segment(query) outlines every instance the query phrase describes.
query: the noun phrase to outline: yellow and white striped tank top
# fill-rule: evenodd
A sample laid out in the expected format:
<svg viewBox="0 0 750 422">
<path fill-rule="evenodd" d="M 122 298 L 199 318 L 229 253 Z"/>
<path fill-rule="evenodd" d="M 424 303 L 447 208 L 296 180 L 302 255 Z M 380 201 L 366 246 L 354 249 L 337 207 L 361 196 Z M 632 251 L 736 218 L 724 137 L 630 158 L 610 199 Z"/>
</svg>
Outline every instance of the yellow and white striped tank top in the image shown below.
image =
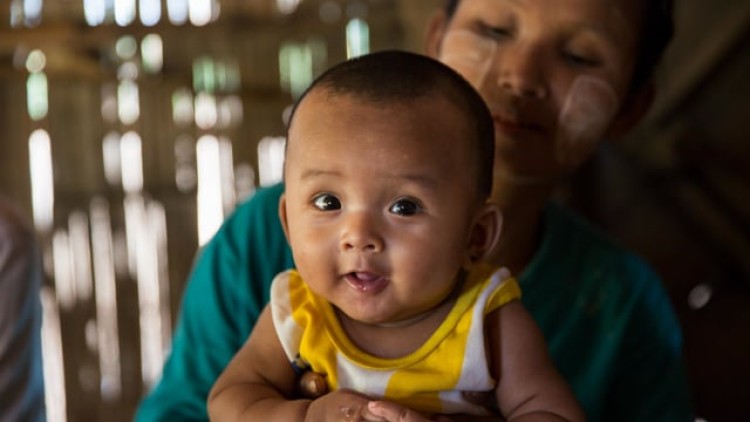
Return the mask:
<svg viewBox="0 0 750 422">
<path fill-rule="evenodd" d="M 271 288 L 271 303 L 274 326 L 289 360 L 294 364 L 301 360 L 317 373 L 325 375 L 330 390 L 345 388 L 396 402 L 427 414 L 446 413 L 488 414 L 488 410 L 465 400 L 461 391 L 487 391 L 495 389 L 495 382 L 489 372 L 485 343 L 484 316 L 512 300 L 520 298 L 520 288 L 508 270 L 481 266 L 468 276 L 461 293 L 450 313 L 432 336 L 412 354 L 394 359 L 386 359 L 370 355 L 357 348 L 346 336 L 330 304 L 311 292 L 295 270 L 289 270 L 276 276 Z"/>
</svg>

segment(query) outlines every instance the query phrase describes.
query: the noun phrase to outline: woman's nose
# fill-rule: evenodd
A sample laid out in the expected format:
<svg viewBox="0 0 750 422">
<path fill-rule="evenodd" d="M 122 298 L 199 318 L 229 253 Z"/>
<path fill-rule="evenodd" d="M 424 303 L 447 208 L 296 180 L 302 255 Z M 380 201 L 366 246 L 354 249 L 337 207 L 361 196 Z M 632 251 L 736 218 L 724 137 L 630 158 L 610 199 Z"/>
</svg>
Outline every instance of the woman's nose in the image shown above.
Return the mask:
<svg viewBox="0 0 750 422">
<path fill-rule="evenodd" d="M 357 212 L 349 212 L 344 218 L 340 240 L 340 250 L 348 252 L 378 252 L 382 250 L 384 243 L 379 228 L 379 223 L 376 217 L 365 211 L 359 211 Z"/>
<path fill-rule="evenodd" d="M 533 99 L 544 99 L 548 95 L 544 73 L 543 53 L 540 48 L 533 45 L 519 43 L 514 45 L 501 47 L 498 52 L 495 64 L 497 77 L 496 82 L 499 88 L 507 94 L 517 97 Z"/>
</svg>

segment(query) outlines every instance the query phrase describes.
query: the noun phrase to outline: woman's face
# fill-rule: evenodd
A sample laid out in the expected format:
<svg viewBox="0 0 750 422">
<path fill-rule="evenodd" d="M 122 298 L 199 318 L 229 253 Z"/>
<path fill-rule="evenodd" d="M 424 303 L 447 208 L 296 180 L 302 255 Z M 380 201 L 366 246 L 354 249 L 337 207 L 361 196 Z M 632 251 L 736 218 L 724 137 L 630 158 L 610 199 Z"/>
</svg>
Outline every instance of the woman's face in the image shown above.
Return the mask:
<svg viewBox="0 0 750 422">
<path fill-rule="evenodd" d="M 522 181 L 546 181 L 555 180 L 575 169 L 589 156 L 615 120 L 627 91 L 633 68 L 637 43 L 638 9 L 629 2 L 609 0 L 462 0 L 453 16 L 430 35 L 428 51 L 466 77 L 482 95 L 491 110 L 495 123 L 496 145 L 495 170 L 496 176 Z"/>
</svg>

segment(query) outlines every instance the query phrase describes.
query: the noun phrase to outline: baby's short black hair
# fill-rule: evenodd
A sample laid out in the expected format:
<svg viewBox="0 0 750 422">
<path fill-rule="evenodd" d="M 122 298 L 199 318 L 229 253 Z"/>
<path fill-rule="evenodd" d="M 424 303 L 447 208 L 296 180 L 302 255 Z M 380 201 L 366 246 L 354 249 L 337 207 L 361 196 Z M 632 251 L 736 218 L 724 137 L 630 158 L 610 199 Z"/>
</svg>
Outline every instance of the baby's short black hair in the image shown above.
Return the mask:
<svg viewBox="0 0 750 422">
<path fill-rule="evenodd" d="M 494 159 L 494 125 L 490 112 L 482 98 L 472 86 L 456 71 L 436 60 L 424 55 L 396 50 L 390 50 L 363 55 L 338 64 L 330 68 L 317 78 L 313 82 L 296 102 L 289 118 L 288 128 L 292 125 L 296 110 L 309 93 L 316 90 L 324 90 L 331 95 L 348 95 L 385 107 L 396 104 L 409 104 L 422 100 L 438 97 L 445 98 L 459 109 L 473 130 L 464 141 L 471 142 L 473 148 L 479 197 L 485 199 L 491 194 Z"/>
<path fill-rule="evenodd" d="M 673 0 L 642 0 L 643 4 L 643 11 L 644 15 L 641 32 L 638 41 L 638 52 L 630 85 L 630 93 L 634 92 L 641 88 L 651 79 L 652 75 L 673 35 L 674 30 L 673 15 Z M 448 17 L 453 16 L 461 0 L 446 0 L 445 9 Z"/>
</svg>

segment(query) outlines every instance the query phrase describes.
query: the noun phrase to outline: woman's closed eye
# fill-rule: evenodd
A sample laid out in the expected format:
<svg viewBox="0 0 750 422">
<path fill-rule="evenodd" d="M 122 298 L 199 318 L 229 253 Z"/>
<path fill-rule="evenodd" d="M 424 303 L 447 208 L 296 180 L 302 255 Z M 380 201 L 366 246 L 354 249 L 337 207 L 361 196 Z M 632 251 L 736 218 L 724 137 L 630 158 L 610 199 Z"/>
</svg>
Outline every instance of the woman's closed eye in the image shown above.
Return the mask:
<svg viewBox="0 0 750 422">
<path fill-rule="evenodd" d="M 497 26 L 481 23 L 480 26 L 480 33 L 485 36 L 494 40 L 499 40 L 508 39 L 513 37 L 515 32 L 513 28 L 505 25 L 501 26 Z"/>
<path fill-rule="evenodd" d="M 312 202 L 314 207 L 322 211 L 332 211 L 341 209 L 341 204 L 340 199 L 335 196 L 329 193 L 323 193 L 314 197 Z"/>
<path fill-rule="evenodd" d="M 584 67 L 598 67 L 602 62 L 601 58 L 597 54 L 580 49 L 565 48 L 560 53 L 562 58 L 568 63 L 575 66 Z"/>
<path fill-rule="evenodd" d="M 599 64 L 598 60 L 572 54 L 565 53 L 564 58 L 567 62 L 573 65 L 584 67 L 595 67 Z"/>
</svg>

